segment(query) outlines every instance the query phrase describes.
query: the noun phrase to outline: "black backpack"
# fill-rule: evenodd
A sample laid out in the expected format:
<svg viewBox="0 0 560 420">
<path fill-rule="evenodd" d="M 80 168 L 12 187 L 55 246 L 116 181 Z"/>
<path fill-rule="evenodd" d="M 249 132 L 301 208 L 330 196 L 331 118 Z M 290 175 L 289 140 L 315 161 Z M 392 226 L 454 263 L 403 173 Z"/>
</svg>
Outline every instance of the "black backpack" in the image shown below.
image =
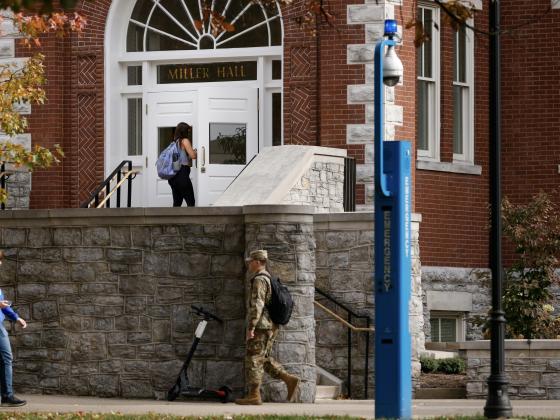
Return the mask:
<svg viewBox="0 0 560 420">
<path fill-rule="evenodd" d="M 263 275 L 269 278 L 271 286 L 271 298 L 270 303 L 266 305 L 269 316 L 273 323 L 279 325 L 284 325 L 289 322 L 292 312 L 294 304 L 292 297 L 287 287 L 283 284 L 281 282 L 279 278 L 275 276 L 270 276 L 264 273 L 260 273 L 256 275 Z"/>
</svg>

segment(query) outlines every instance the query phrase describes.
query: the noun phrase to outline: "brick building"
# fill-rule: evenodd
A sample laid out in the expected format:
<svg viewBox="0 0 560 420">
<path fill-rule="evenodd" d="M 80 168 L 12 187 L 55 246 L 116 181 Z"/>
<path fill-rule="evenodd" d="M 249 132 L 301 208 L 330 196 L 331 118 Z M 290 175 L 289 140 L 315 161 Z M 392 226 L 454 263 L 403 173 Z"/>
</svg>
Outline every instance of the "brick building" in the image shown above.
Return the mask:
<svg viewBox="0 0 560 420">
<path fill-rule="evenodd" d="M 488 145 L 488 37 L 467 29 L 456 32 L 443 23 L 444 12 L 431 0 L 327 0 L 324 5 L 336 16 L 335 27 L 320 25 L 315 36 L 301 30 L 295 18 L 301 15 L 305 1 L 297 1 L 286 10 L 242 6 L 240 2 L 216 1 L 229 20 L 239 16 L 236 32 L 217 35 L 196 28 L 199 1 L 99 0 L 81 2 L 78 9 L 90 22 L 82 35 L 45 40 L 48 104 L 33 107 L 30 117 L 31 142 L 45 146 L 62 145 L 67 155 L 60 166 L 33 174 L 29 208 L 77 208 L 94 187 L 123 160 L 128 159 L 142 172 L 135 181 L 135 206 L 170 206 L 168 186 L 157 178 L 153 163 L 179 119 L 193 124 L 194 143 L 202 157 L 192 175 L 199 205 L 210 205 L 224 187 L 262 147 L 281 144 L 298 144 L 345 148 L 357 163 L 357 205 L 360 210 L 371 210 L 373 197 L 373 47 L 382 34 L 383 18 L 395 17 L 402 28 L 415 14 L 432 36 L 421 48 L 414 47 L 414 29 L 404 29 L 399 53 L 405 68 L 403 84 L 386 90 L 386 138 L 412 140 L 416 158 L 413 170 L 414 211 L 422 215 L 420 238 L 426 306 L 433 314 L 432 339 L 460 338 L 467 334 L 464 317 L 488 304 L 488 286 L 485 277 L 488 265 L 487 211 L 489 190 Z M 515 29 L 505 34 L 502 41 L 503 167 L 504 195 L 523 202 L 540 189 L 549 191 L 557 186 L 560 160 L 560 143 L 553 138 L 560 129 L 560 82 L 559 73 L 560 7 L 555 0 L 502 0 L 502 27 Z M 212 152 L 212 142 L 221 131 L 232 134 L 243 131 L 246 147 L 242 154 L 227 162 Z M 488 29 L 488 0 L 468 0 L 478 10 L 470 24 L 483 32 Z M 15 46 L 15 56 L 26 56 L 28 50 Z"/>
</svg>

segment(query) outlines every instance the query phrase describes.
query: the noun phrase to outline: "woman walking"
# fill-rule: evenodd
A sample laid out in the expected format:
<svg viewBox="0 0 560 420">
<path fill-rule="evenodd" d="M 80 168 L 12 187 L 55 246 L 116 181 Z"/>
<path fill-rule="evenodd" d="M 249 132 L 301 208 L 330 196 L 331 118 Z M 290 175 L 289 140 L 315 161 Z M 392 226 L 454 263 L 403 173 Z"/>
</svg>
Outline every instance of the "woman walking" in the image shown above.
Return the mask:
<svg viewBox="0 0 560 420">
<path fill-rule="evenodd" d="M 180 122 L 175 129 L 174 134 L 174 141 L 178 142 L 180 169 L 174 177 L 168 180 L 169 185 L 171 186 L 173 198 L 173 207 L 181 207 L 184 199 L 188 207 L 195 207 L 195 199 L 193 186 L 190 177 L 190 173 L 192 165 L 192 161 L 197 158 L 197 150 L 192 148 L 192 127 L 188 124 L 184 122 Z"/>
</svg>

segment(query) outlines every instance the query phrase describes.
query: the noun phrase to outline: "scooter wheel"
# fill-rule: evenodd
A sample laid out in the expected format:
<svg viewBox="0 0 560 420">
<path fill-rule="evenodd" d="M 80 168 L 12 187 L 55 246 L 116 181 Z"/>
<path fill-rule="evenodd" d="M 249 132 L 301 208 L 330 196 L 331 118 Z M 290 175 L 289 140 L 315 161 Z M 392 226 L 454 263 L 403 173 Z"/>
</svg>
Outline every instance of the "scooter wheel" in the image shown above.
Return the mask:
<svg viewBox="0 0 560 420">
<path fill-rule="evenodd" d="M 175 384 L 168 392 L 167 396 L 167 400 L 170 401 L 174 401 L 180 393 L 180 386 L 177 384 Z"/>
<path fill-rule="evenodd" d="M 231 398 L 232 390 L 227 386 L 223 386 L 219 388 L 219 391 L 221 391 L 225 394 L 224 395 L 221 399 L 222 404 L 223 403 L 227 403 L 232 401 Z"/>
</svg>

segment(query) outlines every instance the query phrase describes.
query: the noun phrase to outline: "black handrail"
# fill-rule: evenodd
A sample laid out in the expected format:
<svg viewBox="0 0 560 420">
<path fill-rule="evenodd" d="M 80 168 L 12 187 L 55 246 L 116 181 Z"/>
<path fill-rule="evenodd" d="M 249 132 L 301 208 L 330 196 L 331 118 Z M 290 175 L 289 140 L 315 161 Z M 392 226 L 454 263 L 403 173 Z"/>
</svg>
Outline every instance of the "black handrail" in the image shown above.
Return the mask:
<svg viewBox="0 0 560 420">
<path fill-rule="evenodd" d="M 0 172 L 1 176 L 0 177 L 0 187 L 5 190 L 6 188 L 6 182 L 10 175 L 5 173 L 5 162 L 1 162 Z M 5 210 L 5 204 L 3 201 L 0 206 L 0 210 Z"/>
<path fill-rule="evenodd" d="M 325 292 L 316 287 L 315 288 L 316 292 L 347 312 L 347 317 L 348 323 L 352 324 L 352 317 L 359 319 L 365 319 L 368 330 L 370 326 L 370 317 L 367 315 L 358 314 Z M 348 398 L 351 398 L 351 393 L 352 357 L 352 332 L 351 328 L 347 327 L 348 351 L 347 380 Z M 369 361 L 369 332 L 366 331 L 365 367 L 364 380 L 364 399 L 368 399 L 368 383 Z"/>
<path fill-rule="evenodd" d="M 345 212 L 355 212 L 356 208 L 356 162 L 354 158 L 350 157 L 344 157 L 344 176 L 343 199 L 343 207 Z"/>
<path fill-rule="evenodd" d="M 356 163 L 354 157 L 332 155 L 328 154 L 319 153 L 315 153 L 316 156 L 322 156 L 339 158 L 344 159 L 344 170 L 343 193 L 343 210 L 346 212 L 355 212 L 356 204 Z"/>
<path fill-rule="evenodd" d="M 125 165 L 127 166 L 127 172 L 132 172 L 132 161 L 128 160 L 124 160 L 119 165 L 96 189 L 87 200 L 82 203 L 80 207 L 85 208 L 89 208 L 90 204 L 94 202 L 96 209 L 100 201 L 99 195 L 105 190 L 105 197 L 109 196 L 110 192 L 111 192 L 110 187 L 111 182 L 116 175 L 117 177 L 117 185 L 121 180 L 122 170 Z M 128 181 L 127 207 L 131 207 L 132 180 L 136 177 L 133 175 L 129 175 Z M 120 198 L 120 184 L 117 188 L 117 208 L 120 208 L 121 201 Z M 110 206 L 110 199 L 108 198 L 104 204 L 108 209 Z"/>
</svg>

